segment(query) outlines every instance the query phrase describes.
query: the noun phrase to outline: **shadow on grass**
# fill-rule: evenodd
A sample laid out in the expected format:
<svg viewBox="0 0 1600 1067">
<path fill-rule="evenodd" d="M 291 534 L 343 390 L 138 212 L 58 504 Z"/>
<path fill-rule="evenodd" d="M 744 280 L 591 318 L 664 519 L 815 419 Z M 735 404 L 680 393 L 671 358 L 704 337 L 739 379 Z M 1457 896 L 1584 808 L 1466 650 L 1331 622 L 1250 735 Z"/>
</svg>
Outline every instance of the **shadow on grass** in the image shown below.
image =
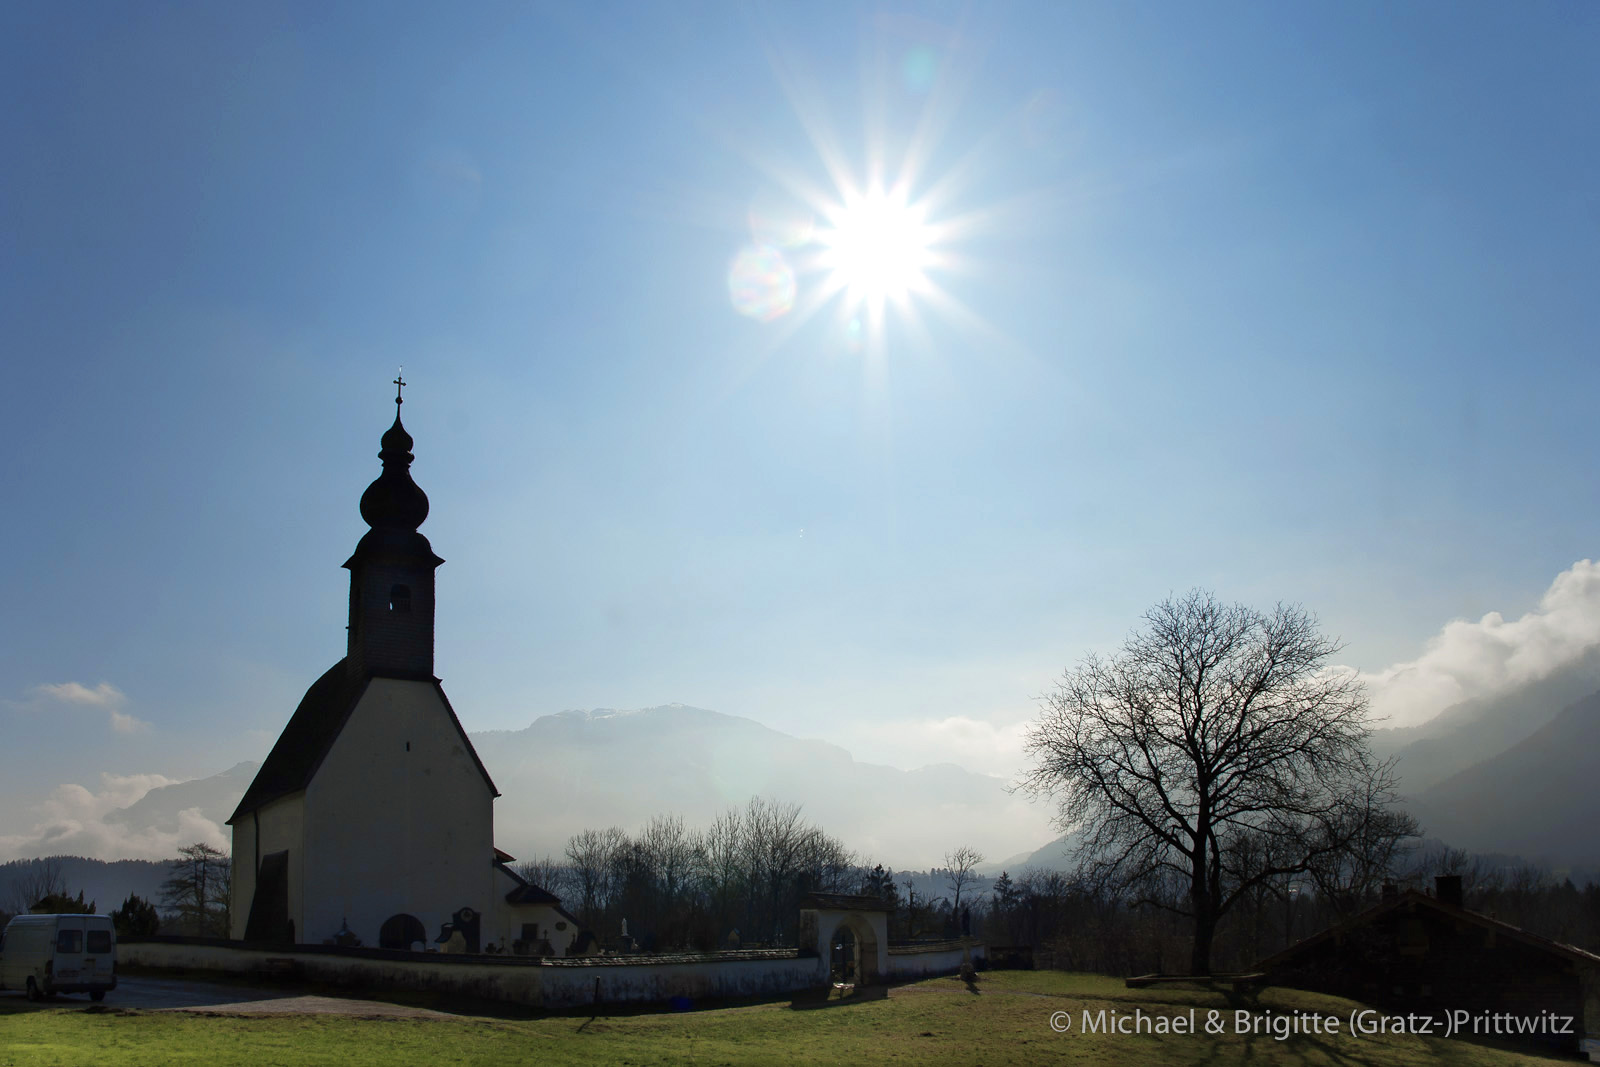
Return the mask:
<svg viewBox="0 0 1600 1067">
<path fill-rule="evenodd" d="M 115 1005 L 92 1002 L 88 994 L 74 995 L 57 994 L 49 995 L 38 1001 L 30 1001 L 23 992 L 0 991 L 0 1017 L 45 1012 L 77 1009 L 83 1011 L 97 1013 L 115 1011 L 125 1014 L 125 1009 L 118 1009 Z"/>
<path fill-rule="evenodd" d="M 887 999 L 888 986 L 879 986 L 846 987 L 850 992 L 841 994 L 834 989 L 804 991 L 793 996 L 788 1005 L 791 1010 L 800 1011 L 849 1007 L 872 1001 Z"/>
</svg>

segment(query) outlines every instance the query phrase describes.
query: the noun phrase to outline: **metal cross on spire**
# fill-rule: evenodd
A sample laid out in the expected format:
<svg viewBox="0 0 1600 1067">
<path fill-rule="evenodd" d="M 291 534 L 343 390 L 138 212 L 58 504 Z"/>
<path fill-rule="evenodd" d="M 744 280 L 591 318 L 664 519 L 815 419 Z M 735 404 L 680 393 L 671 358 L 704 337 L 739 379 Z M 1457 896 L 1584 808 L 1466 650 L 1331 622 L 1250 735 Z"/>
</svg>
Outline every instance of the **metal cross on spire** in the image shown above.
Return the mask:
<svg viewBox="0 0 1600 1067">
<path fill-rule="evenodd" d="M 403 380 L 403 365 L 397 374 L 397 378 L 392 381 L 397 387 L 397 394 L 396 398 L 397 412 L 399 407 L 403 402 L 402 391 L 405 384 Z"/>
</svg>

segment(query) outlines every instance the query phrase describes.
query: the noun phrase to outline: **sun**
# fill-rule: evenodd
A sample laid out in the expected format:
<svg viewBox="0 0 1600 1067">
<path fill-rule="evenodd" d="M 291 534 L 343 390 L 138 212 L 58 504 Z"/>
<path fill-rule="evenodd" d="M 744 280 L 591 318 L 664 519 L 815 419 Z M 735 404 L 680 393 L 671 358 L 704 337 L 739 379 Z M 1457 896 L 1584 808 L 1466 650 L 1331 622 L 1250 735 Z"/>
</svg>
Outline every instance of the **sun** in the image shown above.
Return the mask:
<svg viewBox="0 0 1600 1067">
<path fill-rule="evenodd" d="M 927 268 L 933 263 L 932 246 L 934 233 L 927 223 L 925 207 L 910 202 L 903 187 L 888 191 L 878 188 L 843 195 L 842 202 L 824 209 L 827 226 L 816 235 L 821 248 L 820 264 L 831 273 L 829 289 L 844 290 L 852 300 L 880 304 L 886 301 L 898 303 L 928 287 Z"/>
</svg>

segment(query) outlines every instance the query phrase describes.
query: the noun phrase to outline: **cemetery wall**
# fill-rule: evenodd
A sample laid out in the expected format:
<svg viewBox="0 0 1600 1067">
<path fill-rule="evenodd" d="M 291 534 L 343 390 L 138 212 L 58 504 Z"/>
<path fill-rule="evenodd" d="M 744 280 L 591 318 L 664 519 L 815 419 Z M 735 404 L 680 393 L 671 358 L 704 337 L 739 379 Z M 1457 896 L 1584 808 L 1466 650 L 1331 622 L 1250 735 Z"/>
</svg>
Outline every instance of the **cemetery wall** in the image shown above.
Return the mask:
<svg viewBox="0 0 1600 1067">
<path fill-rule="evenodd" d="M 531 958 L 412 953 L 393 950 L 323 946 L 247 946 L 221 939 L 157 938 L 121 941 L 117 951 L 122 965 L 241 977 L 277 975 L 350 988 L 437 991 L 558 1010 L 617 1003 L 663 1003 L 780 995 L 828 986 L 828 962 L 815 953 L 776 949 L 697 954 Z M 888 975 L 896 980 L 957 972 L 967 951 L 975 963 L 983 958 L 983 944 L 972 941 L 889 947 Z"/>
</svg>

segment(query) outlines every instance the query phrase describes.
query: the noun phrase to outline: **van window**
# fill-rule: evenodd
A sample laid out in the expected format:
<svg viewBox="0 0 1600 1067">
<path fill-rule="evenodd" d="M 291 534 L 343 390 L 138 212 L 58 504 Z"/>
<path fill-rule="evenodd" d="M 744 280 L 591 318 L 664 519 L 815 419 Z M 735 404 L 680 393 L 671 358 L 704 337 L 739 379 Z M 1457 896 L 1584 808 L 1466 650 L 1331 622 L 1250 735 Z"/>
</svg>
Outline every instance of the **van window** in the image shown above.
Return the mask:
<svg viewBox="0 0 1600 1067">
<path fill-rule="evenodd" d="M 103 954 L 111 952 L 111 930 L 87 930 L 87 952 L 93 954 Z"/>
<path fill-rule="evenodd" d="M 79 929 L 64 929 L 59 931 L 57 942 L 57 952 L 66 953 L 81 953 L 83 949 L 83 931 Z"/>
</svg>

